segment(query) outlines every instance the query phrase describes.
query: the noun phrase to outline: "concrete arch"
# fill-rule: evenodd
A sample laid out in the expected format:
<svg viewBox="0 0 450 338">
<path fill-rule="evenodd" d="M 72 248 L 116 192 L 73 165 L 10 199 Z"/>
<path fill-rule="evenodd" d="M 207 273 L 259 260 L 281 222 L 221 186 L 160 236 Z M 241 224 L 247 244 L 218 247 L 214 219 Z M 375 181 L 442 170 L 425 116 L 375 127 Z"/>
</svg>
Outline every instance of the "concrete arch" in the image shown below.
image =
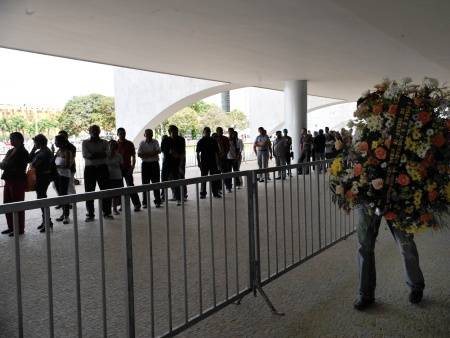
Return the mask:
<svg viewBox="0 0 450 338">
<path fill-rule="evenodd" d="M 157 73 L 145 72 L 128 69 L 116 69 L 114 73 L 115 93 L 116 119 L 117 127 L 124 127 L 127 131 L 128 139 L 132 140 L 135 144 L 142 138 L 143 131 L 148 128 L 153 128 L 181 109 L 204 98 L 220 93 L 224 91 L 236 89 L 243 86 L 232 84 Z"/>
</svg>

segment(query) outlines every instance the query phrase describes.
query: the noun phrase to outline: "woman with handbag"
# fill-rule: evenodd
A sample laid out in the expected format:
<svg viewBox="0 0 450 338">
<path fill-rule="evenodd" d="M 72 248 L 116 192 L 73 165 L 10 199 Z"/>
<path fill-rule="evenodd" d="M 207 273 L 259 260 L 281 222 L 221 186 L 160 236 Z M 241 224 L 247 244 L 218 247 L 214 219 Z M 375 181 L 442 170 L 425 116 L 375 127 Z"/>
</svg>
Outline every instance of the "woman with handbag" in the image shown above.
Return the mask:
<svg viewBox="0 0 450 338">
<path fill-rule="evenodd" d="M 58 149 L 55 155 L 54 164 L 55 162 L 57 174 L 55 179 L 55 183 L 57 190 L 59 196 L 63 196 L 68 194 L 69 183 L 71 176 L 71 167 L 73 163 L 74 159 L 68 140 L 62 135 L 57 135 L 55 138 L 55 144 Z M 69 205 L 62 205 L 63 213 L 60 217 L 56 218 L 56 221 L 61 222 L 62 220 L 63 224 L 69 224 Z M 40 232 L 45 232 L 45 228 L 44 230 Z"/>
<path fill-rule="evenodd" d="M 47 198 L 47 190 L 50 183 L 53 179 L 52 174 L 52 167 L 54 159 L 53 153 L 47 146 L 48 141 L 46 137 L 42 134 L 38 134 L 33 138 L 34 146 L 30 154 L 30 161 L 31 159 L 30 170 L 35 170 L 35 185 L 36 195 L 37 199 Z M 38 226 L 38 230 L 44 229 L 45 218 L 44 217 L 44 208 L 41 208 L 42 212 L 42 223 Z M 50 226 L 54 225 L 53 224 L 50 218 Z"/>
<path fill-rule="evenodd" d="M 24 145 L 24 138 L 22 134 L 18 132 L 14 132 L 10 134 L 10 142 L 13 148 L 8 151 L 2 162 L 0 162 L 0 167 L 3 171 L 2 178 L 5 182 L 3 193 L 3 203 L 7 203 L 23 201 L 25 197 L 26 183 L 26 168 L 29 161 L 29 154 Z M 6 216 L 8 228 L 0 233 L 5 234 L 9 234 L 10 237 L 14 236 L 13 213 L 7 213 Z M 19 234 L 24 234 L 24 224 L 25 214 L 23 210 L 18 213 L 18 218 Z"/>
</svg>

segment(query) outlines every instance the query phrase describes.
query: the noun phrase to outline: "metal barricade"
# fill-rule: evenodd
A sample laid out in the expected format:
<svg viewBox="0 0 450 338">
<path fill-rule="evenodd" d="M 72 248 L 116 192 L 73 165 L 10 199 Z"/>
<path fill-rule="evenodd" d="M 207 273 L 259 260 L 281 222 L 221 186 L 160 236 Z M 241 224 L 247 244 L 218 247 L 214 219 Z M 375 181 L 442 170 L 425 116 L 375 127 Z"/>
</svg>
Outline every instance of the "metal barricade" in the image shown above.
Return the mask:
<svg viewBox="0 0 450 338">
<path fill-rule="evenodd" d="M 86 336 L 173 336 L 232 303 L 237 303 L 248 294 L 261 294 L 274 313 L 278 313 L 263 290 L 263 286 L 353 233 L 354 217 L 342 214 L 334 208 L 327 187 L 328 176 L 318 170 L 327 160 L 275 168 L 238 172 L 72 195 L 0 205 L 0 214 L 13 213 L 15 278 L 8 281 L 16 286 L 15 306 L 18 320 L 8 333 L 13 336 L 13 329 L 19 337 L 31 334 L 50 337 L 71 335 Z M 19 237 L 19 212 L 35 210 L 39 216 L 40 208 L 44 208 L 45 236 L 27 242 L 26 237 Z M 72 221 L 69 225 L 51 227 L 51 207 L 66 204 L 72 205 Z M 102 218 L 102 212 L 111 198 L 121 197 L 121 221 Z M 80 221 L 81 203 L 96 199 L 97 222 L 92 223 Z M 148 208 L 143 213 L 133 213 L 131 199 L 132 194 L 145 194 Z M 26 295 L 34 297 L 30 284 L 41 293 L 36 302 L 29 301 Z M 165 201 L 160 208 L 155 207 L 161 197 Z M 222 198 L 215 198 L 218 190 L 222 190 Z M 241 186 L 236 185 L 238 177 L 243 181 Z M 257 182 L 258 176 L 264 177 L 264 182 Z"/>
</svg>

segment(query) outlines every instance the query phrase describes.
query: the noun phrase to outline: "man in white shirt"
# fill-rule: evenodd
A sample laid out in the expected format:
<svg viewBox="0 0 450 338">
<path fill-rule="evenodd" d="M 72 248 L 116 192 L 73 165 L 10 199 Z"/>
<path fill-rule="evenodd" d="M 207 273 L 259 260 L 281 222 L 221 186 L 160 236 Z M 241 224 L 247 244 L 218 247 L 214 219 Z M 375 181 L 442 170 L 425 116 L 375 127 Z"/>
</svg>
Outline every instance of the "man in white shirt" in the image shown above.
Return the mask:
<svg viewBox="0 0 450 338">
<path fill-rule="evenodd" d="M 253 148 L 256 155 L 259 169 L 266 168 L 268 167 L 269 158 L 272 159 L 272 148 L 270 139 L 267 135 L 267 133 L 263 127 L 258 127 L 259 134 L 255 140 Z M 260 174 L 257 181 L 264 182 L 264 177 L 269 178 L 267 174 Z"/>
<path fill-rule="evenodd" d="M 142 178 L 142 184 L 155 183 L 160 182 L 160 176 L 159 155 L 161 151 L 158 140 L 153 139 L 153 131 L 150 129 L 146 129 L 144 133 L 145 140 L 140 143 L 138 150 L 138 155 L 142 160 L 141 172 Z M 156 208 L 159 208 L 161 204 L 161 199 L 159 189 L 156 189 L 153 191 L 155 200 L 154 201 Z M 143 194 L 143 208 L 147 208 L 147 194 L 145 191 Z"/>
</svg>

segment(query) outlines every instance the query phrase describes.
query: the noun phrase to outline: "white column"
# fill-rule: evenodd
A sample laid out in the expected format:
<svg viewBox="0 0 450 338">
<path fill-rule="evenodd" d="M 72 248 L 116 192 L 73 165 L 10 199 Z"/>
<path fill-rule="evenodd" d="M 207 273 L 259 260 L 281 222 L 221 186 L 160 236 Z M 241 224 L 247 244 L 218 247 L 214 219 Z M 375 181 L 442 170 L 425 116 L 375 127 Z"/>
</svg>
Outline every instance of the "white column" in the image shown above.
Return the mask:
<svg viewBox="0 0 450 338">
<path fill-rule="evenodd" d="M 307 80 L 290 80 L 285 82 L 284 93 L 285 124 L 285 126 L 288 130 L 288 135 L 292 136 L 292 147 L 294 154 L 294 159 L 293 163 L 297 162 L 301 154 L 300 147 L 300 137 L 302 128 L 307 128 Z"/>
</svg>

